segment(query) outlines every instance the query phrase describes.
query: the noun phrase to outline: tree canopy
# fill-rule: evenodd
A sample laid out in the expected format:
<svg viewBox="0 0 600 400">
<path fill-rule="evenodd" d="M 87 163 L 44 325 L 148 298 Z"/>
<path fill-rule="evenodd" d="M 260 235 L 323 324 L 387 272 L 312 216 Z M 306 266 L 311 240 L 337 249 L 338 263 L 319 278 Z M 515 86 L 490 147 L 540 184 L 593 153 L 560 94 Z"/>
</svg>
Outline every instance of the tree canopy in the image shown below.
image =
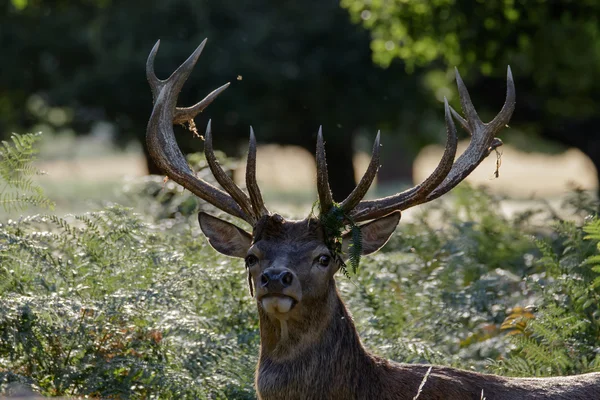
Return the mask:
<svg viewBox="0 0 600 400">
<path fill-rule="evenodd" d="M 424 115 L 433 103 L 414 76 L 407 78 L 400 64 L 384 69 L 372 63 L 368 31 L 352 23 L 337 1 L 308 0 L 301 3 L 290 0 L 220 1 L 164 0 L 116 2 L 104 0 L 78 2 L 66 0 L 55 2 L 40 0 L 20 1 L 18 7 L 4 0 L 0 31 L 0 40 L 5 58 L 19 61 L 4 65 L 0 93 L 0 111 L 12 125 L 26 125 L 36 119 L 24 106 L 31 94 L 36 93 L 52 104 L 67 106 L 73 110 L 72 123 L 81 132 L 88 123 L 101 119 L 112 121 L 118 129 L 118 139 L 123 142 L 142 137 L 151 109 L 151 97 L 144 70 L 146 58 L 157 39 L 162 39 L 156 62 L 158 77 L 167 77 L 206 36 L 210 39 L 193 74 L 185 86 L 179 102 L 183 105 L 193 104 L 210 91 L 228 81 L 233 84 L 196 121 L 201 130 L 212 116 L 216 147 L 230 151 L 238 149 L 240 140 L 247 140 L 250 124 L 255 128 L 258 140 L 300 145 L 313 152 L 317 129 L 322 124 L 327 143 L 332 185 L 337 198 L 349 192 L 354 184 L 351 160 L 353 136 L 361 130 L 374 135 L 380 129 L 391 131 L 422 124 Z M 412 135 L 408 141 L 415 148 L 441 134 L 437 126 L 425 130 L 429 135 Z M 197 142 L 183 146 L 199 150 Z M 441 107 L 437 103 L 436 112 L 442 117 Z"/>
<path fill-rule="evenodd" d="M 394 59 L 402 59 L 409 71 L 424 67 L 446 71 L 457 65 L 467 82 L 475 83 L 477 90 L 471 90 L 477 98 L 490 97 L 488 103 L 500 101 L 490 98 L 497 95 L 497 87 L 503 84 L 507 64 L 511 66 L 516 81 L 517 93 L 517 108 L 512 121 L 522 128 L 579 148 L 591 157 L 596 166 L 600 166 L 600 140 L 597 123 L 600 119 L 600 3 L 592 0 L 573 1 L 567 0 L 538 1 L 512 0 L 497 1 L 437 0 L 406 1 L 402 0 L 341 0 L 341 4 L 349 11 L 353 20 L 369 29 L 372 36 L 373 61 L 382 66 L 389 66 Z M 452 78 L 452 74 L 442 74 L 447 79 L 437 82 L 440 87 L 446 86 Z"/>
<path fill-rule="evenodd" d="M 445 95 L 457 106 L 452 67 L 458 66 L 483 117 L 499 110 L 505 88 L 506 65 L 510 63 L 516 80 L 517 106 L 512 125 L 531 134 L 539 134 L 581 149 L 600 166 L 599 109 L 600 40 L 597 19 L 599 5 L 592 1 L 510 1 L 494 2 L 455 0 L 390 1 L 340 0 L 307 0 L 300 3 L 290 0 L 219 1 L 163 0 L 117 2 L 110 0 L 0 0 L 0 43 L 5 61 L 0 79 L 0 133 L 25 130 L 37 122 L 47 105 L 64 107 L 67 112 L 51 114 L 50 123 L 70 125 L 77 133 L 87 131 L 90 124 L 101 119 L 113 123 L 119 143 L 142 139 L 151 108 L 151 98 L 144 71 L 145 60 L 156 40 L 162 39 L 155 66 L 159 78 L 168 76 L 206 36 L 210 40 L 180 98 L 180 105 L 191 104 L 228 80 L 233 85 L 196 120 L 201 130 L 212 117 L 217 148 L 236 153 L 253 125 L 259 140 L 300 145 L 313 152 L 317 127 L 324 125 L 333 191 L 337 199 L 351 190 L 354 182 L 351 161 L 353 137 L 359 132 L 397 133 L 401 147 L 392 146 L 408 157 L 425 144 L 443 140 L 441 101 Z M 199 150 L 199 144 L 184 134 L 181 143 L 186 151 Z M 384 174 L 391 165 L 384 162 Z"/>
</svg>

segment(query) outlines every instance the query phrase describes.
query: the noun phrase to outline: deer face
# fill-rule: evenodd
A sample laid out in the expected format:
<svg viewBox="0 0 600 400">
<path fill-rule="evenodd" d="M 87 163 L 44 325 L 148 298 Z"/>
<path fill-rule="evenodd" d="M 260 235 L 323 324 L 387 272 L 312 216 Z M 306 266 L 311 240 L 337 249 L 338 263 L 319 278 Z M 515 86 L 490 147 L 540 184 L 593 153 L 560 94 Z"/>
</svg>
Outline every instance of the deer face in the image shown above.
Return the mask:
<svg viewBox="0 0 600 400">
<path fill-rule="evenodd" d="M 278 215 L 265 216 L 258 221 L 252 235 L 230 223 L 200 212 L 199 217 L 200 226 L 213 248 L 226 255 L 245 259 L 250 285 L 255 288 L 254 292 L 259 305 L 267 314 L 280 320 L 286 320 L 321 302 L 335 286 L 331 284 L 334 275 L 340 267 L 327 246 L 323 230 L 318 220 L 313 218 L 300 221 L 289 221 Z M 386 243 L 399 222 L 400 212 L 396 212 L 361 226 L 363 255 L 369 254 L 377 250 Z M 349 238 L 344 234 L 343 245 L 347 250 Z"/>
</svg>

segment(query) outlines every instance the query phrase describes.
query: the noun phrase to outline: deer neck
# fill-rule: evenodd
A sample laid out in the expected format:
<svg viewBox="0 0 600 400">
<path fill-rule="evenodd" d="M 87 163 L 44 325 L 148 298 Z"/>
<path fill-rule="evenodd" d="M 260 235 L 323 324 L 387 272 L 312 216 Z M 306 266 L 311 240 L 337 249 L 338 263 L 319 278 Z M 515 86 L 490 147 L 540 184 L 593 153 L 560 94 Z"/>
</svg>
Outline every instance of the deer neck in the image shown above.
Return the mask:
<svg viewBox="0 0 600 400">
<path fill-rule="evenodd" d="M 338 348 L 343 344 L 343 351 L 339 351 L 339 356 L 350 357 L 361 357 L 368 356 L 361 343 L 350 315 L 339 295 L 333 279 L 325 297 L 312 304 L 303 304 L 299 312 L 283 322 L 265 313 L 259 305 L 259 313 L 261 344 L 260 359 L 278 362 L 288 362 L 300 358 L 310 358 L 311 354 L 320 355 L 325 351 L 333 356 L 332 350 Z"/>
</svg>

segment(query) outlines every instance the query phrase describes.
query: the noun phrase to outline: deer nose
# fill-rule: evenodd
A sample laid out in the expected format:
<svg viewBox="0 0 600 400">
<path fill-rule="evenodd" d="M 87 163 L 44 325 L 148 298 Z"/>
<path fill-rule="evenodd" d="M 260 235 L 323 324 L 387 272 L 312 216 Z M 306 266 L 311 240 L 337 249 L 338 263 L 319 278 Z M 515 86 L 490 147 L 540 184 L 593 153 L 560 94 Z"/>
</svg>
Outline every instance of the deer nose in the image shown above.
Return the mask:
<svg viewBox="0 0 600 400">
<path fill-rule="evenodd" d="M 294 279 L 294 275 L 288 270 L 282 269 L 273 269 L 269 268 L 262 273 L 260 277 L 260 282 L 262 287 L 271 290 L 282 290 L 288 287 L 292 284 Z"/>
</svg>

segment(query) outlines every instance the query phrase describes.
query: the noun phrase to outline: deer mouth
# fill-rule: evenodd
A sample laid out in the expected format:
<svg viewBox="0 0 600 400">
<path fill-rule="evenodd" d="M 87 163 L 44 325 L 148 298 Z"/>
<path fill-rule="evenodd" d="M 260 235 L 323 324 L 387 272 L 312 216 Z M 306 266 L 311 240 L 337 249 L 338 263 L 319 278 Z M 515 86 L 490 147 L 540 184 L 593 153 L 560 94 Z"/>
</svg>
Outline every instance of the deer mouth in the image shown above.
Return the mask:
<svg viewBox="0 0 600 400">
<path fill-rule="evenodd" d="M 268 293 L 261 297 L 259 300 L 262 306 L 267 313 L 276 315 L 279 314 L 284 314 L 289 312 L 295 307 L 298 302 L 296 299 L 290 296 L 278 293 Z"/>
</svg>

